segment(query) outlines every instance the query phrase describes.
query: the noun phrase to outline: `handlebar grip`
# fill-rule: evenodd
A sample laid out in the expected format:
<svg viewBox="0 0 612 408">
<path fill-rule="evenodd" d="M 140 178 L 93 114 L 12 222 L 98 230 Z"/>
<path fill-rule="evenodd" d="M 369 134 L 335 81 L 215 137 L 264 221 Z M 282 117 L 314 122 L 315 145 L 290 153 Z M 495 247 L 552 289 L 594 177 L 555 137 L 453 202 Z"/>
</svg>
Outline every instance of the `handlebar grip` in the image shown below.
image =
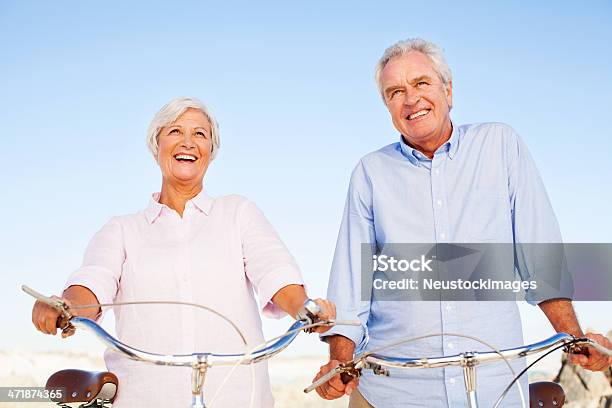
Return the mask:
<svg viewBox="0 0 612 408">
<path fill-rule="evenodd" d="M 347 384 L 355 378 L 355 377 L 345 372 L 343 372 L 340 374 L 340 378 L 343 384 Z"/>
<path fill-rule="evenodd" d="M 62 330 L 63 334 L 66 336 L 73 335 L 76 330 L 76 328 L 71 324 L 70 319 L 65 315 L 59 315 L 56 321 L 56 327 Z"/>
<path fill-rule="evenodd" d="M 588 347 L 580 345 L 578 345 L 571 348 L 570 353 L 573 354 L 583 355 L 589 357 L 590 355 L 590 353 Z"/>
<path fill-rule="evenodd" d="M 56 327 L 62 329 L 68 326 L 69 324 L 69 319 L 62 315 L 59 315 L 56 321 Z"/>
</svg>

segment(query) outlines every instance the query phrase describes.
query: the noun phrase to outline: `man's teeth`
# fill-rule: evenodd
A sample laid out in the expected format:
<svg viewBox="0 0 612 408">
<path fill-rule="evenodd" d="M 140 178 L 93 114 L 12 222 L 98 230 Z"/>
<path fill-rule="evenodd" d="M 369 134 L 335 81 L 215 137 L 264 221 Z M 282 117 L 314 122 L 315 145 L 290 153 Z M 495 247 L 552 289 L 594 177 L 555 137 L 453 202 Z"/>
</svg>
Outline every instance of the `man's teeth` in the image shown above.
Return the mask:
<svg viewBox="0 0 612 408">
<path fill-rule="evenodd" d="M 429 113 L 429 110 L 422 110 L 408 116 L 408 120 L 411 120 L 427 114 Z"/>
<path fill-rule="evenodd" d="M 195 161 L 196 159 L 196 157 L 190 155 L 180 154 L 178 155 L 177 155 L 174 157 L 178 160 L 184 160 Z"/>
</svg>

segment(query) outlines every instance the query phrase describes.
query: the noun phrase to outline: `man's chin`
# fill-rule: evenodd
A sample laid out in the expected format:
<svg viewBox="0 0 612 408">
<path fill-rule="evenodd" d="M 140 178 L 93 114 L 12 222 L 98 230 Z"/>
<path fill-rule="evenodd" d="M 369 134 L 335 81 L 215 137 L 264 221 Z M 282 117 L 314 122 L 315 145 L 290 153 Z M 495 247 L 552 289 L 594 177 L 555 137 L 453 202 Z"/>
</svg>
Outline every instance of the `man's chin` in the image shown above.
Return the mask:
<svg viewBox="0 0 612 408">
<path fill-rule="evenodd" d="M 435 132 L 431 130 L 425 131 L 415 132 L 413 131 L 409 133 L 402 133 L 405 142 L 413 147 L 419 146 L 423 146 L 423 145 L 428 143 L 435 139 Z"/>
</svg>

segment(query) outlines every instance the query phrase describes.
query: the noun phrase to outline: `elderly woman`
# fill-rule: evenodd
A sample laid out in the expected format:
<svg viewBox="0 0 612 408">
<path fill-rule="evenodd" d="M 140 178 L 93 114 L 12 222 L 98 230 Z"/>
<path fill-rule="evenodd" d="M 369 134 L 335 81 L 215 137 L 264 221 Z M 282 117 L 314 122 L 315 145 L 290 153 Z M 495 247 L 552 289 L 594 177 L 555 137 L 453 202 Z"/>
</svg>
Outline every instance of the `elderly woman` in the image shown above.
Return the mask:
<svg viewBox="0 0 612 408">
<path fill-rule="evenodd" d="M 161 192 L 154 193 L 147 208 L 137 213 L 113 218 L 94 236 L 85 253 L 83 264 L 67 281 L 62 297 L 71 306 L 112 302 L 154 300 L 177 300 L 207 305 L 227 316 L 242 330 L 250 348 L 263 342 L 261 322 L 253 292 L 257 293 L 264 314 L 278 318 L 288 312 L 294 318 L 307 298 L 300 272 L 294 260 L 260 210 L 249 199 L 236 195 L 212 198 L 203 191 L 203 176 L 219 149 L 218 125 L 212 115 L 202 103 L 194 98 L 179 98 L 168 103 L 154 117 L 148 131 L 148 145 L 160 168 L 162 176 Z M 125 343 L 146 350 L 160 353 L 223 352 L 245 352 L 244 344 L 228 324 L 215 316 L 194 308 L 174 306 L 135 306 L 115 307 L 117 336 Z M 188 406 L 190 399 L 190 371 L 175 367 L 154 366 L 132 361 L 108 351 L 105 358 L 108 369 L 119 377 L 120 385 L 114 407 L 171 407 Z M 248 407 L 253 389 L 255 407 L 272 407 L 273 403 L 266 363 L 257 363 L 254 378 L 249 367 L 239 366 L 215 399 L 215 407 Z M 48 334 L 56 334 L 57 312 L 38 301 L 34 306 L 32 320 L 37 329 Z M 216 393 L 228 370 L 216 368 L 209 370 L 205 384 L 207 403 Z M 99 319 L 104 312 L 99 309 L 74 309 L 76 315 Z M 316 300 L 325 311 L 321 317 L 335 317 L 335 307 L 328 301 Z"/>
</svg>

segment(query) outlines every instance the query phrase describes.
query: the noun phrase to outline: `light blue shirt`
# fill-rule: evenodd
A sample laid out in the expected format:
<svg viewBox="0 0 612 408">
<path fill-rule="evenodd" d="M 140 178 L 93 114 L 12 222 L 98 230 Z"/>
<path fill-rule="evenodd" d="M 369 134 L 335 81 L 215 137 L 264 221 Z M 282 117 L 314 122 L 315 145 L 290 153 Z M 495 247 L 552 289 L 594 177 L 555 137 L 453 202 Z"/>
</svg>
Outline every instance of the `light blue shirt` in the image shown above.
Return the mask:
<svg viewBox="0 0 612 408">
<path fill-rule="evenodd" d="M 357 346 L 356 352 L 370 351 L 400 339 L 436 333 L 446 333 L 441 337 L 409 343 L 380 353 L 388 356 L 420 357 L 450 355 L 465 351 L 489 350 L 484 345 L 447 334 L 454 333 L 476 336 L 498 348 L 516 347 L 523 344 L 520 316 L 516 302 L 382 301 L 361 301 L 361 243 L 372 243 L 379 248 L 388 243 L 501 243 L 524 242 L 534 243 L 561 242 L 559 227 L 536 167 L 524 143 L 511 127 L 496 122 L 454 127 L 450 139 L 438 149 L 431 160 L 401 140 L 363 157 L 352 174 L 329 281 L 328 298 L 336 303 L 338 319 L 360 319 L 368 329 L 338 325 L 321 337 L 339 334 L 351 339 Z M 363 370 L 359 390 L 370 403 L 377 407 L 466 407 L 464 382 L 461 368 L 443 369 L 391 370 L 390 377 L 376 376 L 369 370 Z M 490 407 L 513 377 L 505 364 L 501 362 L 477 368 L 478 399 L 482 407 Z M 502 406 L 520 406 L 516 387 L 506 398 Z M 522 279 L 527 279 L 533 271 L 524 265 L 518 271 Z M 512 364 L 517 374 L 525 365 L 518 360 Z M 526 377 L 522 384 L 527 399 Z"/>
</svg>

